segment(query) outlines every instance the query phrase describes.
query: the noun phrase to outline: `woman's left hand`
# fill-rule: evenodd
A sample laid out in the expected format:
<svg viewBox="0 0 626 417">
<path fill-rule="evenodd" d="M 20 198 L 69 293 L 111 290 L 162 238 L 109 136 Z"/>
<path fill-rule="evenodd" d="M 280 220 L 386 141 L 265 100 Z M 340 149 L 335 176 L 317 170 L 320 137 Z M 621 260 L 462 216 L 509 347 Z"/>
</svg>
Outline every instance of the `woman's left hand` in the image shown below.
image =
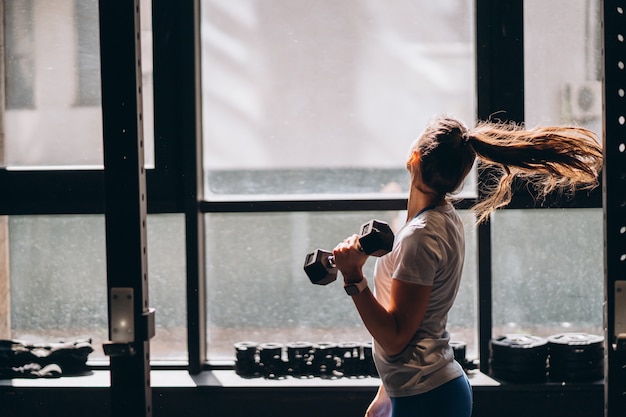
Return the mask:
<svg viewBox="0 0 626 417">
<path fill-rule="evenodd" d="M 358 235 L 352 235 L 336 246 L 333 251 L 335 263 L 338 269 L 343 274 L 345 283 L 358 282 L 363 278 L 362 272 L 362 268 L 369 256 L 363 252 L 360 244 Z"/>
</svg>

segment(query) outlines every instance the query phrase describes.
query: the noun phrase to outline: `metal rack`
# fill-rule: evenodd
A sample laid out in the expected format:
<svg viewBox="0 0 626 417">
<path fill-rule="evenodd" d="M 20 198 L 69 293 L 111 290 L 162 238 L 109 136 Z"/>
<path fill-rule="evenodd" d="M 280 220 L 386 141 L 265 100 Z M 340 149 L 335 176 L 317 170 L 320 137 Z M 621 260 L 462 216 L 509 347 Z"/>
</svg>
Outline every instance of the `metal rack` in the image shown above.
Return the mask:
<svg viewBox="0 0 626 417">
<path fill-rule="evenodd" d="M 605 222 L 605 321 L 607 350 L 605 380 L 605 413 L 607 417 L 622 416 L 626 407 L 626 209 L 626 92 L 626 2 L 606 0 L 604 4 L 604 151 L 605 164 L 603 175 L 603 202 Z"/>
</svg>

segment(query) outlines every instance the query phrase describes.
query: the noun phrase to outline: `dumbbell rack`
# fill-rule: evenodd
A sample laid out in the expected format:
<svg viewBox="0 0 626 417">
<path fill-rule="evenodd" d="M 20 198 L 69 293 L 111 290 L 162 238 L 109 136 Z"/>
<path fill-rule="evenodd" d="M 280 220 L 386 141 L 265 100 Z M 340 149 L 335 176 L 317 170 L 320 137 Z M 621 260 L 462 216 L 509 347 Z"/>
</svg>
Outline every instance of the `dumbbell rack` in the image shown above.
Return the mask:
<svg viewBox="0 0 626 417">
<path fill-rule="evenodd" d="M 325 342 L 320 343 L 298 342 L 293 342 L 285 344 L 275 343 L 259 343 L 246 341 L 235 343 L 236 364 L 234 369 L 238 375 L 245 378 L 255 378 L 278 379 L 290 376 L 298 378 L 310 378 L 317 377 L 333 379 L 346 378 L 378 377 L 372 354 L 372 343 L 368 342 L 364 343 L 352 342 L 339 343 Z M 454 357 L 467 372 L 476 369 L 475 363 L 466 359 L 466 343 L 461 341 L 449 342 L 454 352 Z"/>
</svg>

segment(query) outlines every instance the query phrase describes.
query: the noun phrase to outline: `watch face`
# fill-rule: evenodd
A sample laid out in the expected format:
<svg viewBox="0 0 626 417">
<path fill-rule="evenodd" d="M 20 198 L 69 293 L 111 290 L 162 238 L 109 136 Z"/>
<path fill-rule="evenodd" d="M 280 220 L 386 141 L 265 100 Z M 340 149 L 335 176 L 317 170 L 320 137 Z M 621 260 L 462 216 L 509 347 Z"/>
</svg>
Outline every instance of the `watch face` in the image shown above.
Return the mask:
<svg viewBox="0 0 626 417">
<path fill-rule="evenodd" d="M 355 284 L 349 284 L 351 285 L 346 285 L 344 288 L 347 294 L 350 295 L 350 296 L 359 294 L 360 291 L 359 290 L 358 286 Z"/>
</svg>

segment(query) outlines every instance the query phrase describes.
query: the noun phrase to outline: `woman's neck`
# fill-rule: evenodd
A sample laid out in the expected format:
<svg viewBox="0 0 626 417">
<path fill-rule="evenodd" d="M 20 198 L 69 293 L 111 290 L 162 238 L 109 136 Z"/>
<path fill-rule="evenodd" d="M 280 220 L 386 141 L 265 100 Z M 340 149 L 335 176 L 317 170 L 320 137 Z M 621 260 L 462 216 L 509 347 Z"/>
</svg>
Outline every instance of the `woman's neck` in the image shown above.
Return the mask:
<svg viewBox="0 0 626 417">
<path fill-rule="evenodd" d="M 413 186 L 409 194 L 407 210 L 407 222 L 417 215 L 421 211 L 429 207 L 433 206 L 442 205 L 445 201 L 445 199 L 439 197 L 434 194 L 424 192 L 420 190 Z"/>
</svg>

